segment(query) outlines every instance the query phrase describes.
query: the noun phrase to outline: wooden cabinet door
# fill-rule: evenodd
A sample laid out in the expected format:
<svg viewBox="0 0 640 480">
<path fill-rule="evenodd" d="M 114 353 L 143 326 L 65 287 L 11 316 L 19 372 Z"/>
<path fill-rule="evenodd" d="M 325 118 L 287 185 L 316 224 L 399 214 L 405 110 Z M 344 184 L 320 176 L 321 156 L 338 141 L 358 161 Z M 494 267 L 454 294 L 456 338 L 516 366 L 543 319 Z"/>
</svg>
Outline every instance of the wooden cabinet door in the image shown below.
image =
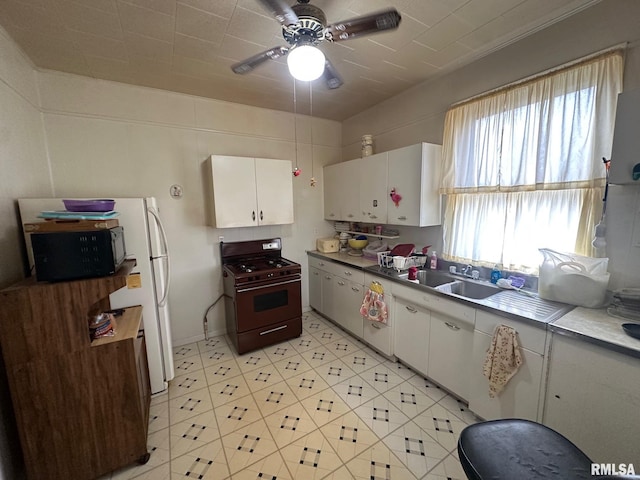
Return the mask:
<svg viewBox="0 0 640 480">
<path fill-rule="evenodd" d="M 360 174 L 360 208 L 362 216 L 360 220 L 375 223 L 387 223 L 387 197 L 389 193 L 387 188 L 388 154 L 386 152 L 363 158 L 361 163 Z"/>
<path fill-rule="evenodd" d="M 441 197 L 438 191 L 440 178 L 440 158 L 441 146 L 425 143 L 421 143 L 388 152 L 388 168 L 387 223 L 395 225 L 426 226 L 441 224 Z M 403 198 L 399 201 L 391 195 L 392 190 Z"/>
<path fill-rule="evenodd" d="M 279 160 L 255 158 L 255 169 L 257 200 L 257 221 L 259 225 L 266 225 L 289 224 L 294 222 L 292 170 L 292 163 L 288 160 Z"/>
<path fill-rule="evenodd" d="M 252 226 L 258 225 L 258 217 L 255 162 L 253 158 L 225 156 L 214 156 L 210 157 L 213 188 L 215 227 L 220 228 Z"/>
<path fill-rule="evenodd" d="M 394 351 L 396 356 L 401 360 L 422 374 L 426 376 L 428 367 L 428 354 L 430 330 L 430 312 L 427 310 L 416 305 L 411 301 L 396 297 L 395 299 L 394 334 Z"/>
</svg>

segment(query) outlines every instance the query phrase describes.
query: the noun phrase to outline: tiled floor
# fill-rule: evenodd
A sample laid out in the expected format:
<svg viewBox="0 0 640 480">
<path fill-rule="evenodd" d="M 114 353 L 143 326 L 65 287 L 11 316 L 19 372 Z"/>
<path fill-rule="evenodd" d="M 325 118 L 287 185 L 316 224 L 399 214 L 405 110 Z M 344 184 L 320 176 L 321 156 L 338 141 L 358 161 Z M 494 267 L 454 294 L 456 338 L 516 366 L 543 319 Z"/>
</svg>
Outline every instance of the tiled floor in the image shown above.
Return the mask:
<svg viewBox="0 0 640 480">
<path fill-rule="evenodd" d="M 176 375 L 166 394 L 152 399 L 149 438 L 150 461 L 145 465 L 128 467 L 106 476 L 101 480 L 142 479 L 156 480 L 199 479 L 375 479 L 465 479 L 456 454 L 458 433 L 475 419 L 462 403 L 400 364 L 389 361 L 327 321 L 312 313 L 305 313 L 303 321 L 303 335 L 297 339 L 239 356 L 222 336 L 174 349 Z"/>
</svg>

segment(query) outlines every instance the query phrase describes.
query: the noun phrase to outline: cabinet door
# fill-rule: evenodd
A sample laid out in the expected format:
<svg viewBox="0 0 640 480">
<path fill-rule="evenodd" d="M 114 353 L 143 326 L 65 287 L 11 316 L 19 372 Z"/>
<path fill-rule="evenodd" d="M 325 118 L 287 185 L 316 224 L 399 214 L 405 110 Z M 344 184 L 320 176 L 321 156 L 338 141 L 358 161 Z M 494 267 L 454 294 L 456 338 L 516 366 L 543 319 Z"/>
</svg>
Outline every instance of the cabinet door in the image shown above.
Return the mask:
<svg viewBox="0 0 640 480">
<path fill-rule="evenodd" d="M 322 281 L 322 304 L 321 313 L 326 316 L 332 319 L 335 319 L 335 304 L 334 289 L 333 285 L 336 277 L 332 274 L 323 270 L 321 273 Z"/>
<path fill-rule="evenodd" d="M 387 223 L 387 197 L 389 193 L 387 187 L 388 156 L 386 152 L 366 157 L 362 159 L 360 171 L 360 207 L 362 215 L 361 220 L 364 221 L 378 223 Z"/>
<path fill-rule="evenodd" d="M 359 338 L 362 338 L 363 332 L 363 326 L 362 317 L 359 312 L 363 299 L 363 285 L 336 276 L 334 282 L 334 303 L 335 307 L 334 312 L 335 317 L 333 319 L 342 327 Z"/>
<path fill-rule="evenodd" d="M 638 410 L 640 395 L 640 359 L 605 349 L 580 340 L 553 333 L 543 423 L 569 438 L 595 462 L 616 463 L 634 463 L 638 469 Z"/>
<path fill-rule="evenodd" d="M 492 339 L 491 335 L 475 330 L 473 338 L 473 351 L 471 360 L 469 364 L 469 394 L 467 398 L 469 402 L 469 409 L 479 416 L 487 420 L 506 418 L 522 418 L 534 421 L 539 421 L 538 412 L 544 360 L 541 354 L 522 348 L 523 362 L 518 371 L 511 379 L 498 397 L 494 398 L 489 398 L 489 384 L 487 379 L 483 374 L 483 365 Z"/>
<path fill-rule="evenodd" d="M 638 158 L 638 152 L 640 149 L 640 137 L 638 133 L 640 130 L 640 89 L 620 93 L 618 97 L 614 135 L 612 149 L 610 176 L 610 182 L 613 184 L 639 184 L 640 180 L 634 180 L 632 174 L 634 165 L 640 162 Z"/>
<path fill-rule="evenodd" d="M 213 156 L 210 158 L 213 189 L 215 226 L 219 228 L 253 226 L 258 225 L 258 213 L 257 204 L 255 163 L 253 158 L 224 156 Z"/>
<path fill-rule="evenodd" d="M 419 372 L 426 376 L 428 364 L 428 353 L 430 329 L 430 311 L 419 307 L 407 300 L 395 297 L 394 334 L 394 351 L 396 356 L 401 360 Z"/>
<path fill-rule="evenodd" d="M 435 312 L 431 312 L 431 326 L 429 348 L 428 376 L 452 392 L 464 399 L 468 399 L 469 369 L 472 364 L 473 324 L 463 321 Z"/>
<path fill-rule="evenodd" d="M 261 159 L 257 158 L 255 162 L 257 202 L 258 210 L 258 225 L 265 225 L 289 224 L 294 222 L 292 171 L 292 163 L 288 160 Z"/>
<path fill-rule="evenodd" d="M 347 162 L 343 162 L 340 172 L 343 186 L 339 196 L 341 203 L 341 219 L 349 222 L 360 221 L 364 220 L 362 216 L 360 208 L 361 170 L 361 165 L 362 159 L 356 159 Z"/>
<path fill-rule="evenodd" d="M 342 168 L 341 164 L 334 164 L 323 167 L 323 183 L 324 205 L 324 219 L 332 221 L 341 220 L 340 207 L 341 209 L 341 197 L 343 189 L 341 182 L 341 174 Z"/>
<path fill-rule="evenodd" d="M 310 307 L 318 311 L 322 312 L 322 271 L 317 268 L 313 267 L 309 267 L 309 301 Z"/>
<path fill-rule="evenodd" d="M 421 143 L 388 152 L 388 170 L 387 223 L 397 225 L 426 226 L 437 225 L 441 224 L 441 197 L 438 192 L 440 172 L 440 158 L 441 146 L 425 143 Z M 391 195 L 392 189 L 403 198 L 396 203 Z"/>
</svg>

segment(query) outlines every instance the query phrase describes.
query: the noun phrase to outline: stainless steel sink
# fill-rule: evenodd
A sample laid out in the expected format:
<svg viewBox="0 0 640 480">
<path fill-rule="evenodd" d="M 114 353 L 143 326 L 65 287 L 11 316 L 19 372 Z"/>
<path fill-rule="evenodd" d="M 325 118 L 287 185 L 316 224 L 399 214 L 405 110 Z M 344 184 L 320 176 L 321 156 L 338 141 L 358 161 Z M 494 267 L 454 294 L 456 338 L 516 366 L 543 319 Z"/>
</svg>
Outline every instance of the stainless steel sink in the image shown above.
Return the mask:
<svg viewBox="0 0 640 480">
<path fill-rule="evenodd" d="M 428 270 L 419 270 L 417 273 L 418 284 L 425 285 L 431 287 L 436 287 L 454 281 L 455 279 L 448 275 L 444 273 L 439 272 L 435 272 Z M 397 276 L 404 280 L 408 280 L 408 273 L 402 273 Z"/>
<path fill-rule="evenodd" d="M 445 293 L 450 293 L 464 297 L 474 299 L 483 299 L 499 292 L 500 288 L 491 284 L 469 280 L 444 273 L 427 270 L 419 270 L 417 273 L 418 284 L 434 288 Z M 398 274 L 399 279 L 408 280 L 408 273 Z"/>
<path fill-rule="evenodd" d="M 490 284 L 485 284 L 473 282 L 465 280 L 457 280 L 451 284 L 451 292 L 464 297 L 475 299 L 484 299 L 499 292 L 500 288 Z"/>
</svg>

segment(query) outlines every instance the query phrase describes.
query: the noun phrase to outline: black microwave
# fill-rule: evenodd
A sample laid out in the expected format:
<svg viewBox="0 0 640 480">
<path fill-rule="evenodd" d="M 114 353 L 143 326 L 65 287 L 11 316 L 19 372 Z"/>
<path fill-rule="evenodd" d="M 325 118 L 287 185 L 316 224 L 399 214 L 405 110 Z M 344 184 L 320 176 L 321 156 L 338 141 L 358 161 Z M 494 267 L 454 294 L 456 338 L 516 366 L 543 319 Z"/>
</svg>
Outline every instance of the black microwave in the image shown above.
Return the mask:
<svg viewBox="0 0 640 480">
<path fill-rule="evenodd" d="M 123 227 L 120 226 L 102 230 L 37 233 L 31 233 L 31 241 L 36 272 L 37 281 L 59 281 L 106 276 L 114 274 L 126 257 L 126 252 Z"/>
</svg>

